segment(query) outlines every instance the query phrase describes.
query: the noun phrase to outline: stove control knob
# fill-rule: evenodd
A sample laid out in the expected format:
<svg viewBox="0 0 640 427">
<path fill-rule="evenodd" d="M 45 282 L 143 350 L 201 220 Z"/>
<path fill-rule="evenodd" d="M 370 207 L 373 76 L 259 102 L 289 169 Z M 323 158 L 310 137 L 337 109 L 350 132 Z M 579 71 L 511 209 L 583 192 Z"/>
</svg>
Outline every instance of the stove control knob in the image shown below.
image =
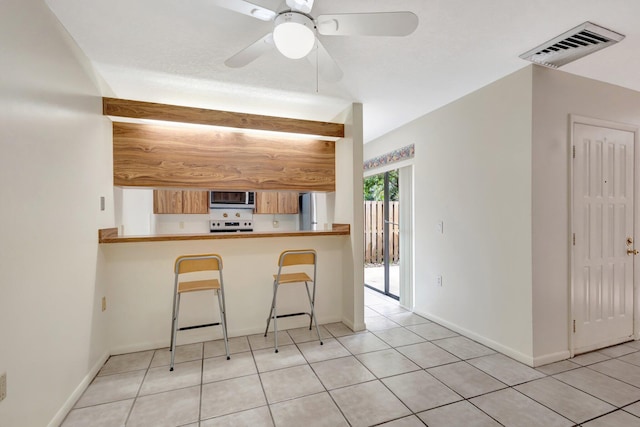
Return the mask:
<svg viewBox="0 0 640 427">
<path fill-rule="evenodd" d="M 223 217 L 226 218 L 228 217 L 228 214 L 227 213 L 223 213 Z"/>
<path fill-rule="evenodd" d="M 235 216 L 239 218 L 240 217 L 240 213 L 238 211 L 237 213 L 236 211 Z"/>
</svg>

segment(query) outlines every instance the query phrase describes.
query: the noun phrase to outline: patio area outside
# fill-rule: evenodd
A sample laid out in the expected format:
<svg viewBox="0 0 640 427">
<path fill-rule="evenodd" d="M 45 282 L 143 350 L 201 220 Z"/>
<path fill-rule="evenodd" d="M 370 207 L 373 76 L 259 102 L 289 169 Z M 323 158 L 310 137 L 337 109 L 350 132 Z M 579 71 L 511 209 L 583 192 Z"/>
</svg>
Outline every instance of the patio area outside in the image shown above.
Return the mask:
<svg viewBox="0 0 640 427">
<path fill-rule="evenodd" d="M 384 266 L 380 265 L 366 265 L 364 271 L 364 278 L 365 284 L 383 292 L 384 292 Z M 399 296 L 399 264 L 394 264 L 389 266 L 390 271 L 389 272 L 389 291 L 391 295 Z"/>
</svg>

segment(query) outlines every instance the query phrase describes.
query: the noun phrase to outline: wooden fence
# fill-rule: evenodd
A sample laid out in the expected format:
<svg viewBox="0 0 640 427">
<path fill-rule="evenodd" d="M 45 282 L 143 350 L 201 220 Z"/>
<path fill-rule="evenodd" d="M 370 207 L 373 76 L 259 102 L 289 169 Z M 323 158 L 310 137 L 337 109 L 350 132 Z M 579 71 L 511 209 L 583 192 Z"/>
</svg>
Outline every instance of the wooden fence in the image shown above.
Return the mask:
<svg viewBox="0 0 640 427">
<path fill-rule="evenodd" d="M 384 203 L 381 201 L 365 201 L 364 210 L 364 230 L 365 264 L 383 264 L 384 243 L 384 233 L 383 229 L 384 219 Z M 389 202 L 389 220 L 392 224 L 389 224 L 390 239 L 389 244 L 389 260 L 390 264 L 396 264 L 399 260 L 399 227 L 395 224 L 399 224 L 399 202 Z"/>
</svg>

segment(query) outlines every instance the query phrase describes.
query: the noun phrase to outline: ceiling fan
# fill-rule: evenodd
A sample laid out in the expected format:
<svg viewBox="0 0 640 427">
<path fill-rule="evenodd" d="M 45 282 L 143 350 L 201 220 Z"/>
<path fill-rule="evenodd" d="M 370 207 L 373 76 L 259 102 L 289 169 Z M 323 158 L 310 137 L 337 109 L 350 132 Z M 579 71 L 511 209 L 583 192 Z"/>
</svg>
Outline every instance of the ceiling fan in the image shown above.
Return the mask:
<svg viewBox="0 0 640 427">
<path fill-rule="evenodd" d="M 214 5 L 265 21 L 273 21 L 273 31 L 265 35 L 258 40 L 229 58 L 224 62 L 228 67 L 237 68 L 247 65 L 274 47 L 286 57 L 293 59 L 307 58 L 318 67 L 318 73 L 326 82 L 335 82 L 341 79 L 343 72 L 316 36 L 406 36 L 414 32 L 418 24 L 418 18 L 414 13 L 401 11 L 395 12 L 337 14 L 314 16 L 310 15 L 314 0 L 286 0 L 286 8 L 279 12 L 241 0 L 213 0 Z M 316 48 L 317 56 L 308 54 Z"/>
</svg>

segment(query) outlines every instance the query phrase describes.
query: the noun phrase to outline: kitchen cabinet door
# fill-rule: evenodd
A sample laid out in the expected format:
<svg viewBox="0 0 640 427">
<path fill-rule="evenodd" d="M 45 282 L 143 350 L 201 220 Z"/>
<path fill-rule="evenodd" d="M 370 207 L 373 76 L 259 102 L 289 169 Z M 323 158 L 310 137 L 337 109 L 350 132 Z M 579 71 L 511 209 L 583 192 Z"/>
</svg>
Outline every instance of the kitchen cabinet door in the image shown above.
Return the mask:
<svg viewBox="0 0 640 427">
<path fill-rule="evenodd" d="M 182 193 L 182 213 L 187 214 L 209 214 L 209 191 L 203 191 L 183 190 Z"/>
<path fill-rule="evenodd" d="M 208 214 L 209 210 L 209 191 L 173 190 L 154 190 L 154 214 Z"/>
<path fill-rule="evenodd" d="M 178 190 L 154 190 L 154 214 L 181 214 L 183 209 L 183 200 L 182 191 Z"/>
<path fill-rule="evenodd" d="M 255 192 L 255 200 L 256 204 L 255 213 L 257 214 L 273 214 L 278 213 L 278 192 Z"/>
<path fill-rule="evenodd" d="M 299 210 L 298 208 L 299 200 L 298 202 L 299 193 L 295 192 L 278 192 L 278 213 L 283 214 L 297 214 Z"/>
<path fill-rule="evenodd" d="M 256 205 L 255 214 L 298 214 L 298 192 L 256 192 Z"/>
</svg>

